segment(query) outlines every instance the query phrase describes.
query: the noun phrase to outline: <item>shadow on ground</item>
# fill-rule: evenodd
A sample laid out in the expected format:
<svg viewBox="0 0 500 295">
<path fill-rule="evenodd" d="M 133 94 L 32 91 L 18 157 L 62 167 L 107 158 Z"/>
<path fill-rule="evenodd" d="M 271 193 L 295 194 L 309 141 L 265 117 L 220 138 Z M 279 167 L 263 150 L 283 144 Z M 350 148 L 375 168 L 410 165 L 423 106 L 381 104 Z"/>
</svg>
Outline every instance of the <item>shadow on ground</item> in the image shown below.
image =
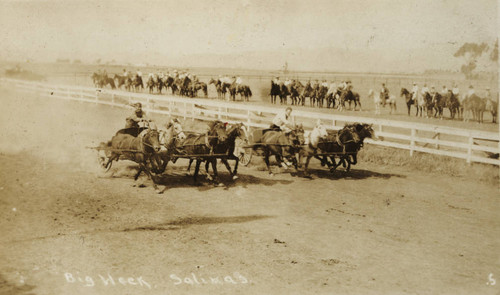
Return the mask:
<svg viewBox="0 0 500 295">
<path fill-rule="evenodd" d="M 406 176 L 401 174 L 389 173 L 381 173 L 373 171 L 367 170 L 356 169 L 352 169 L 348 172 L 341 170 L 336 170 L 333 172 L 331 172 L 327 169 L 309 169 L 309 172 L 313 178 L 340 179 L 368 179 L 372 178 L 377 179 L 389 179 L 394 177 L 401 178 L 406 178 Z M 303 171 L 299 171 L 295 176 L 304 177 Z"/>
<path fill-rule="evenodd" d="M 249 222 L 262 219 L 270 218 L 273 216 L 261 215 L 251 215 L 247 216 L 241 216 L 219 217 L 186 217 L 171 221 L 152 225 L 148 225 L 130 228 L 119 230 L 124 232 L 139 231 L 154 231 L 173 230 L 177 230 L 188 227 L 194 225 L 222 224 L 241 223 Z"/>
</svg>

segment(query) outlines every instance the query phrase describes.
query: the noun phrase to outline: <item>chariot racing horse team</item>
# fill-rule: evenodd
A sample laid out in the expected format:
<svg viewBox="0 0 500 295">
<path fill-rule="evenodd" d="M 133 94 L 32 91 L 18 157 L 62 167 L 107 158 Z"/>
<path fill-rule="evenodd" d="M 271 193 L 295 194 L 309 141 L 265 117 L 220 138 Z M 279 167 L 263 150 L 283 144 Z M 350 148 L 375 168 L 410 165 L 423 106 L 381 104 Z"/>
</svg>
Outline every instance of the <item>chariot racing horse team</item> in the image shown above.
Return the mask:
<svg viewBox="0 0 500 295">
<path fill-rule="evenodd" d="M 106 151 L 107 159 L 103 166 L 107 171 L 113 162 L 122 159 L 134 161 L 139 165 L 139 169 L 134 178 L 136 182 L 143 171 L 153 183 L 155 190 L 159 193 L 164 192 L 158 188 L 160 176 L 164 173 L 169 162 L 175 163 L 180 158 L 189 159 L 188 172 L 192 162 L 196 161 L 196 167 L 193 177 L 194 183 L 198 185 L 197 178 L 201 166 L 204 162 L 208 180 L 219 186 L 217 167 L 218 159 L 224 164 L 233 180 L 238 178 L 237 173 L 239 158 L 245 151 L 241 144 L 237 147 L 236 142 L 242 142 L 247 143 L 251 131 L 243 123 L 231 124 L 216 120 L 208 123 L 208 130 L 203 132 L 191 131 L 184 130 L 180 121 L 176 118 L 169 119 L 165 125 L 159 127 L 142 109 L 142 103 L 131 104 L 135 111 L 125 120 L 125 127 L 117 132 L 110 141 L 101 143 L 100 148 Z M 327 165 L 332 173 L 338 166 L 343 165 L 348 171 L 351 165 L 357 164 L 357 154 L 363 145 L 364 139 L 375 137 L 372 125 L 356 123 L 345 125 L 341 130 L 335 131 L 328 130 L 318 121 L 312 130 L 305 131 L 302 124 L 294 124 L 291 114 L 293 109 L 288 108 L 282 113 L 277 114 L 269 128 L 252 131 L 261 135 L 250 146 L 253 152 L 262 155 L 270 175 L 273 175 L 269 160 L 270 156 L 274 156 L 279 166 L 288 169 L 293 165 L 297 171 L 303 167 L 304 176 L 309 177 L 308 167 L 311 158 L 317 158 L 323 166 Z M 235 161 L 234 168 L 229 165 L 229 160 Z M 211 165 L 213 176 L 208 172 Z"/>
</svg>

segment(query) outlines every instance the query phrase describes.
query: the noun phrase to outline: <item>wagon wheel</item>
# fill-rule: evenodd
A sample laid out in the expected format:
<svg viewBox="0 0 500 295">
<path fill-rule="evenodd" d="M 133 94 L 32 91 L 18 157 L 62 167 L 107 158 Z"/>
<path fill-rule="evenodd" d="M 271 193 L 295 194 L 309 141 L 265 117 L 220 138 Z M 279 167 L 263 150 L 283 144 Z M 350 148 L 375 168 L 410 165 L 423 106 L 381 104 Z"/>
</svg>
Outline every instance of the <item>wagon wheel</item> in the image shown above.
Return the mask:
<svg viewBox="0 0 500 295">
<path fill-rule="evenodd" d="M 252 148 L 246 147 L 245 146 L 242 150 L 243 152 L 239 154 L 238 159 L 239 157 L 239 161 L 242 165 L 247 166 L 251 161 L 253 152 Z"/>
<path fill-rule="evenodd" d="M 252 135 L 249 135 L 249 138 L 242 139 L 237 141 L 236 143 L 236 147 L 235 151 L 237 151 L 237 156 L 239 160 L 239 164 L 240 163 L 244 166 L 248 166 L 248 165 L 251 161 L 253 152 L 252 148 L 248 146 L 248 142 L 252 140 L 251 139 Z"/>
<path fill-rule="evenodd" d="M 97 159 L 99 166 L 103 172 L 107 172 L 111 169 L 112 163 L 112 162 L 107 163 L 109 162 L 108 152 L 104 149 L 97 148 Z"/>
</svg>

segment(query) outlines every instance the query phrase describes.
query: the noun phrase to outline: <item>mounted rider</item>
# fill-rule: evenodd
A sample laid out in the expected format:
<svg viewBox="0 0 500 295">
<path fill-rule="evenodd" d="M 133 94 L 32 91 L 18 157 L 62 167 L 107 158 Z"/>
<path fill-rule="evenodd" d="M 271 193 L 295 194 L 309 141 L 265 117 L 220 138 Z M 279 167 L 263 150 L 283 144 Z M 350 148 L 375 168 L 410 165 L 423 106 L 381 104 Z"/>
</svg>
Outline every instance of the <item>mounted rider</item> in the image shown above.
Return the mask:
<svg viewBox="0 0 500 295">
<path fill-rule="evenodd" d="M 421 94 L 424 96 L 427 94 L 425 93 L 429 93 L 429 87 L 428 89 L 427 84 L 424 84 L 424 85 L 421 90 Z"/>
<path fill-rule="evenodd" d="M 385 106 L 386 102 L 389 98 L 389 91 L 385 84 L 386 83 L 382 83 L 382 87 L 380 91 L 380 97 L 383 101 L 383 105 Z"/>
<path fill-rule="evenodd" d="M 418 100 L 419 94 L 419 87 L 418 87 L 416 82 L 413 82 L 412 95 L 412 100 L 416 102 Z"/>
</svg>

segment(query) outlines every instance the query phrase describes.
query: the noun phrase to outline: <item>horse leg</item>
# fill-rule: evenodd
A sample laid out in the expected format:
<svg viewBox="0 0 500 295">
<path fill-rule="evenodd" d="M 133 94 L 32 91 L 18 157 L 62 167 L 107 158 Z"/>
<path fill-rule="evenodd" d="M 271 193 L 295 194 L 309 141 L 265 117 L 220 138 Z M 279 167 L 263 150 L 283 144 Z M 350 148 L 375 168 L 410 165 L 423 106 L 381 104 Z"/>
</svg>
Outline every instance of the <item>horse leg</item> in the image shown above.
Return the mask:
<svg viewBox="0 0 500 295">
<path fill-rule="evenodd" d="M 201 162 L 199 159 L 196 159 L 195 172 L 193 176 L 193 180 L 195 185 L 198 185 L 197 178 L 198 175 Z"/>
<path fill-rule="evenodd" d="M 308 178 L 312 178 L 311 177 L 308 171 L 308 167 L 310 160 L 312 156 L 311 155 L 307 155 L 306 160 L 304 166 L 304 176 Z"/>
<path fill-rule="evenodd" d="M 205 163 L 205 169 L 207 176 L 206 176 L 209 181 L 213 181 L 213 177 L 210 175 L 209 170 L 209 166 L 211 162 L 212 161 L 207 160 Z"/>
<path fill-rule="evenodd" d="M 139 164 L 141 167 L 138 174 L 136 175 L 139 175 L 141 171 L 143 171 L 147 174 L 148 178 L 152 180 L 153 186 L 155 190 L 155 192 L 159 194 L 163 193 L 164 189 L 163 191 L 160 191 L 157 185 L 156 181 L 154 177 L 147 167 L 145 161 L 144 162 Z"/>
<path fill-rule="evenodd" d="M 266 147 L 266 149 L 264 153 L 264 160 L 268 169 L 270 176 L 273 176 L 273 174 L 270 168 L 269 158 L 270 154 L 269 156 L 269 151 Z"/>
<path fill-rule="evenodd" d="M 213 180 L 215 186 L 223 186 L 223 184 L 218 181 L 217 161 L 217 158 L 214 158 L 207 160 L 207 163 L 211 163 L 212 164 L 212 168 L 214 173 Z"/>
<path fill-rule="evenodd" d="M 235 155 L 231 155 L 230 159 L 235 161 L 234 168 L 232 175 L 233 175 L 233 180 L 239 179 L 238 178 L 238 164 L 240 163 L 240 159 L 239 158 L 234 156 Z M 229 162 L 228 165 L 229 167 Z M 227 160 L 226 161 L 227 163 Z"/>
<path fill-rule="evenodd" d="M 190 168 L 194 160 L 194 159 L 191 158 L 189 161 L 189 163 L 187 169 L 186 175 L 188 175 L 189 177 L 190 173 Z"/>
</svg>

